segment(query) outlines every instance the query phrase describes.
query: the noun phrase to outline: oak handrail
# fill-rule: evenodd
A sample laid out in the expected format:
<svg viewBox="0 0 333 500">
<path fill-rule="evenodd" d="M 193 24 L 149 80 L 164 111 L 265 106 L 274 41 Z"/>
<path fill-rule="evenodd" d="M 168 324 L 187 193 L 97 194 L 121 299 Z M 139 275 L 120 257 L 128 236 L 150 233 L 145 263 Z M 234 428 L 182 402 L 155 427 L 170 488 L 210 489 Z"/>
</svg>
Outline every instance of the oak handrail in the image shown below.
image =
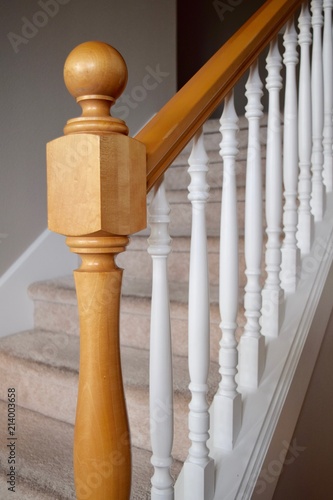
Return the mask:
<svg viewBox="0 0 333 500">
<path fill-rule="evenodd" d="M 173 161 L 251 65 L 258 57 L 263 50 L 301 5 L 304 0 L 268 0 L 209 60 L 175 95 L 147 124 L 134 138 L 146 145 L 147 165 L 147 193 L 164 173 Z"/>
</svg>

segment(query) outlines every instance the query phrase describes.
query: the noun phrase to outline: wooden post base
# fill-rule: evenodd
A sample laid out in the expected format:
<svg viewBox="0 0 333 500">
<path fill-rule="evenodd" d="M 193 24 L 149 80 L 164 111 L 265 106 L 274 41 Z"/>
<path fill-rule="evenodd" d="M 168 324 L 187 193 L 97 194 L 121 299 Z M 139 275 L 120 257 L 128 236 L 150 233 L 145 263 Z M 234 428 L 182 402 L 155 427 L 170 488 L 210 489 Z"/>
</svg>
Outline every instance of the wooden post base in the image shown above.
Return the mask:
<svg viewBox="0 0 333 500">
<path fill-rule="evenodd" d="M 73 251 L 82 257 L 82 266 L 74 272 L 77 293 L 80 322 L 80 366 L 78 399 L 74 440 L 74 469 L 77 500 L 126 500 L 130 499 L 131 475 L 131 455 L 128 422 L 122 381 L 119 339 L 119 316 L 122 270 L 117 267 L 114 260 L 116 254 L 125 249 L 128 237 L 107 236 L 95 237 L 67 237 L 67 243 Z"/>
</svg>

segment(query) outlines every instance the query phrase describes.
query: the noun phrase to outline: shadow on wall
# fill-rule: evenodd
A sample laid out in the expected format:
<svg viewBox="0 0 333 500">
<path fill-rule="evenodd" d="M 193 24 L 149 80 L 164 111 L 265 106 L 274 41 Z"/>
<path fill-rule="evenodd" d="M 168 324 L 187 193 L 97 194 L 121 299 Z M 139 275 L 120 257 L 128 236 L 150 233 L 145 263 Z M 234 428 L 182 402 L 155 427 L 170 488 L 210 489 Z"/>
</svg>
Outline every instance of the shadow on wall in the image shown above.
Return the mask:
<svg viewBox="0 0 333 500">
<path fill-rule="evenodd" d="M 177 2 L 177 38 L 178 42 L 177 51 L 177 61 L 178 89 L 182 87 L 207 61 L 242 25 L 250 16 L 264 4 L 266 0 L 251 0 L 251 2 L 244 0 L 182 0 Z M 242 115 L 246 101 L 243 91 L 238 92 L 236 87 L 235 94 L 235 103 L 237 112 Z M 244 76 L 239 85 L 239 89 L 244 87 L 247 76 Z M 219 108 L 212 116 L 220 117 L 221 109 Z M 267 76 L 263 66 L 260 70 L 263 77 Z"/>
</svg>

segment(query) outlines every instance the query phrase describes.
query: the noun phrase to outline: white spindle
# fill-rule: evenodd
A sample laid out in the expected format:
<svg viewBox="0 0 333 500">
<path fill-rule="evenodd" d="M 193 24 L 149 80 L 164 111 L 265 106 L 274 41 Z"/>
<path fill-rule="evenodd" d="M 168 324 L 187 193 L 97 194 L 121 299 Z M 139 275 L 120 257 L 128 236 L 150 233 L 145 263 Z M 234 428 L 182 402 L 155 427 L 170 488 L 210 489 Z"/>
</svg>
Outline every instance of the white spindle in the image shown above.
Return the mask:
<svg viewBox="0 0 333 500">
<path fill-rule="evenodd" d="M 248 143 L 246 177 L 245 222 L 245 256 L 247 283 L 245 287 L 244 303 L 246 322 L 243 335 L 241 337 L 239 345 L 239 386 L 257 388 L 263 370 L 265 355 L 265 340 L 260 331 L 261 329 L 259 321 L 261 314 L 261 268 L 263 237 L 262 204 L 262 178 L 260 132 L 260 119 L 263 114 L 261 100 L 263 93 L 257 63 L 251 67 L 249 76 L 246 86 L 246 94 L 248 101 L 245 115 L 248 120 Z"/>
<path fill-rule="evenodd" d="M 189 435 L 191 442 L 188 457 L 184 465 L 184 500 L 209 500 L 213 498 L 214 492 L 214 462 L 209 456 L 209 450 L 206 443 L 209 438 L 210 419 L 208 409 L 207 397 L 208 387 L 207 382 L 209 369 L 210 355 L 210 311 L 207 243 L 205 207 L 209 194 L 209 187 L 206 181 L 206 176 L 208 169 L 208 157 L 205 150 L 203 134 L 200 130 L 194 138 L 192 152 L 189 159 L 189 167 L 188 171 L 191 177 L 188 197 L 192 204 L 192 224 L 189 285 L 189 326 L 188 324 L 190 389 L 192 397 L 189 407 Z"/>
<path fill-rule="evenodd" d="M 311 18 L 307 3 L 303 3 L 301 13 L 299 17 L 299 34 L 300 56 L 298 121 L 299 168 L 300 169 L 298 190 L 299 194 L 298 224 L 297 241 L 302 255 L 310 253 L 313 236 L 313 217 L 310 210 L 311 188 L 311 163 L 312 141 L 312 119 L 311 96 L 310 46 L 312 41 L 311 30 Z"/>
<path fill-rule="evenodd" d="M 324 0 L 323 4 L 324 12 L 323 54 L 323 72 L 324 94 L 324 125 L 323 136 L 324 158 L 324 181 L 327 192 L 332 192 L 333 186 L 333 164 L 332 151 L 333 129 L 332 119 L 333 95 L 333 59 L 332 36 L 332 18 L 333 0 Z"/>
<path fill-rule="evenodd" d="M 220 373 L 222 377 L 214 402 L 214 445 L 226 449 L 232 449 L 241 425 L 241 419 L 242 403 L 235 379 L 237 373 L 238 355 L 235 334 L 237 323 L 238 301 L 238 242 L 237 209 L 236 175 L 235 162 L 238 151 L 238 143 L 236 137 L 238 129 L 238 119 L 235 111 L 233 90 L 226 97 L 223 111 L 220 130 L 222 134 L 221 148 L 220 152 L 223 159 L 223 182 L 221 216 L 220 248 L 219 305 L 220 305 L 222 337 L 220 344 Z"/>
<path fill-rule="evenodd" d="M 298 220 L 297 207 L 298 165 L 298 130 L 296 68 L 298 61 L 297 48 L 297 36 L 293 19 L 291 19 L 287 24 L 286 30 L 284 36 L 284 63 L 286 67 L 285 99 L 284 110 L 284 129 L 283 152 L 283 164 L 284 194 L 285 199 L 283 217 L 284 240 L 282 247 L 281 285 L 285 292 L 295 292 L 297 283 L 297 277 L 300 264 L 300 253 L 297 247 L 296 233 Z"/>
<path fill-rule="evenodd" d="M 174 496 L 173 480 L 170 471 L 172 460 L 171 453 L 173 441 L 173 388 L 171 338 L 167 268 L 167 257 L 171 250 L 170 244 L 171 240 L 168 232 L 169 216 L 170 209 L 166 196 L 163 180 L 160 180 L 154 189 L 152 200 L 149 207 L 149 223 L 151 227 L 151 232 L 148 251 L 152 258 L 153 268 L 150 344 L 150 429 L 152 449 L 152 456 L 151 461 L 154 467 L 154 474 L 151 480 L 152 485 L 151 496 L 152 500 L 173 500 Z"/>
<path fill-rule="evenodd" d="M 312 159 L 312 185 L 311 208 L 315 221 L 322 220 L 324 209 L 323 161 L 323 123 L 324 119 L 323 82 L 322 40 L 322 28 L 323 24 L 322 7 L 322 0 L 311 0 L 313 39 L 312 52 L 312 70 L 311 74 L 312 96 Z"/>
<path fill-rule="evenodd" d="M 279 93 L 282 86 L 282 79 L 279 73 L 282 67 L 277 38 L 271 42 L 266 66 L 268 73 L 266 84 L 269 94 L 267 133 L 266 172 L 266 204 L 267 240 L 265 258 L 267 276 L 262 295 L 262 335 L 277 337 L 280 328 L 283 293 L 280 284 L 281 247 L 282 191 L 282 159 L 281 126 L 279 98 Z"/>
</svg>

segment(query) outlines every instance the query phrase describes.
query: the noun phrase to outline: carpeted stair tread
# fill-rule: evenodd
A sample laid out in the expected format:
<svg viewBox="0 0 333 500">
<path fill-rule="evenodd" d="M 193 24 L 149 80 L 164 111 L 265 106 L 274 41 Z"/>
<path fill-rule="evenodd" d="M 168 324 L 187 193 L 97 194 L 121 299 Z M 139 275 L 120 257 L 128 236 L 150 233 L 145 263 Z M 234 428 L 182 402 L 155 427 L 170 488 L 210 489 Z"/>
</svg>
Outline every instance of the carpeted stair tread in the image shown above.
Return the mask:
<svg viewBox="0 0 333 500">
<path fill-rule="evenodd" d="M 16 468 L 17 476 L 15 493 L 9 491 L 5 476 L 7 472 L 8 448 L 0 446 L 0 459 L 2 466 L 0 476 L 0 500 L 8 500 L 15 498 L 22 500 L 75 500 L 73 473 L 72 451 L 74 434 L 74 429 L 72 425 L 44 416 L 39 413 L 17 406 L 16 417 L 17 427 L 16 438 Z M 132 451 L 133 470 L 132 475 L 132 491 L 131 500 L 145 500 L 149 498 L 150 479 L 152 472 L 150 461 L 151 453 L 133 446 Z M 7 413 L 7 403 L 0 400 L 0 421 L 5 422 Z M 172 468 L 174 475 L 178 475 L 181 465 L 179 461 L 175 461 Z M 7 442 L 6 428 L 2 425 L 1 434 L 1 443 Z"/>
<path fill-rule="evenodd" d="M 74 283 L 74 279 L 71 275 L 63 277 L 34 283 L 29 288 L 29 295 L 35 301 L 43 301 L 49 303 L 56 303 L 74 305 L 77 307 L 76 293 Z M 122 289 L 122 295 L 123 299 L 130 296 L 151 298 L 151 277 L 139 278 L 125 275 L 123 278 Z M 172 281 L 169 285 L 169 292 L 170 300 L 174 302 L 179 302 L 186 303 L 188 296 L 188 283 Z M 213 286 L 211 288 L 211 303 L 217 303 L 218 299 L 217 288 Z"/>
<path fill-rule="evenodd" d="M 26 408 L 66 422 L 73 423 L 75 416 L 75 408 L 77 396 L 78 364 L 78 345 L 79 339 L 64 334 L 37 330 L 22 332 L 0 339 L 0 380 L 2 380 L 2 387 L 15 387 L 17 391 L 17 404 Z M 76 355 L 74 347 L 76 343 Z"/>
<path fill-rule="evenodd" d="M 38 413 L 16 406 L 16 456 L 18 475 L 18 485 L 22 479 L 30 489 L 38 484 L 38 489 L 60 500 L 65 499 L 75 499 L 74 491 L 72 457 L 73 426 L 44 416 Z M 7 409 L 7 404 L 0 400 L 1 421 L 5 421 Z M 0 449 L 2 463 L 7 464 L 8 451 L 2 445 Z M 12 494 L 6 498 L 12 498 L 16 495 Z M 19 400 L 20 394 L 18 389 L 17 395 Z M 3 436 L 3 443 L 7 436 Z M 2 425 L 2 434 L 5 429 Z"/>
<path fill-rule="evenodd" d="M 78 335 L 79 331 L 77 304 L 73 276 L 68 276 L 61 278 L 35 283 L 29 287 L 30 296 L 34 301 L 34 316 L 35 328 Z M 151 301 L 151 279 L 140 279 L 129 276 L 124 273 L 120 320 L 121 344 L 128 346 L 149 349 Z M 188 307 L 187 303 L 188 287 L 186 283 L 179 283 L 171 282 L 170 287 L 170 296 L 172 300 L 170 304 L 171 326 L 173 349 L 174 355 L 187 356 L 188 334 Z M 212 303 L 210 307 L 210 326 L 211 360 L 218 362 L 218 346 L 221 336 L 219 307 L 217 303 L 218 299 L 218 293 L 217 286 L 212 285 L 210 289 Z M 240 303 L 238 318 L 238 327 L 237 336 L 241 335 L 244 322 L 244 309 L 242 303 Z M 70 292 L 70 303 L 66 302 Z M 60 293 L 63 288 L 65 293 Z"/>
<path fill-rule="evenodd" d="M 7 478 L 0 473 L 0 498 L 3 500 L 11 500 L 14 498 L 21 500 L 58 500 L 60 496 L 55 496 L 54 493 L 49 493 L 43 492 L 38 484 L 32 484 L 20 479 L 15 488 L 15 493 L 9 492 L 8 489 Z"/>
<path fill-rule="evenodd" d="M 0 353 L 5 354 L 10 357 L 15 357 L 19 359 L 52 369 L 59 369 L 62 371 L 70 373 L 77 373 L 79 364 L 79 340 L 77 337 L 57 332 L 38 330 L 33 330 L 21 332 L 0 339 Z"/>
<path fill-rule="evenodd" d="M 0 377 L 4 387 L 10 386 L 18 388 L 18 404 L 28 409 L 37 411 L 49 417 L 73 424 L 75 419 L 78 378 L 79 348 L 79 337 L 62 333 L 34 330 L 22 332 L 0 339 Z M 149 402 L 148 398 L 149 350 L 122 346 L 122 369 L 133 444 L 145 449 L 150 448 L 149 431 Z M 188 389 L 189 379 L 187 358 L 173 355 L 174 401 L 176 410 L 175 421 L 175 443 L 174 456 L 184 461 L 188 449 L 187 426 L 187 416 L 190 397 Z M 212 362 L 210 372 L 208 401 L 211 402 L 220 378 L 217 364 Z M 161 413 L 170 411 L 161 404 Z"/>
<path fill-rule="evenodd" d="M 124 269 L 122 293 L 124 297 L 137 296 L 151 297 L 151 258 L 147 251 L 148 246 L 146 236 L 133 236 L 125 252 L 116 257 L 118 266 Z M 170 296 L 171 301 L 187 302 L 188 290 L 189 262 L 190 239 L 186 237 L 175 237 L 172 241 L 172 251 L 168 258 L 169 264 Z M 29 286 L 29 295 L 35 301 L 41 300 L 47 302 L 77 304 L 73 276 L 66 276 L 34 283 Z M 217 290 L 217 280 L 219 260 L 219 240 L 215 237 L 208 238 L 207 247 L 209 262 L 210 280 L 212 285 L 211 298 L 211 303 L 217 303 L 218 299 Z M 239 246 L 240 255 L 243 256 L 243 241 L 241 240 Z M 142 292 L 140 288 L 141 281 L 143 286 Z M 134 278 L 138 280 L 136 285 Z"/>
<path fill-rule="evenodd" d="M 72 275 L 64 276 L 51 280 L 47 280 L 33 283 L 29 286 L 28 291 L 30 297 L 34 300 L 44 300 L 48 302 L 54 302 L 67 303 L 76 305 L 77 303 L 76 295 L 75 290 L 74 279 Z"/>
</svg>

